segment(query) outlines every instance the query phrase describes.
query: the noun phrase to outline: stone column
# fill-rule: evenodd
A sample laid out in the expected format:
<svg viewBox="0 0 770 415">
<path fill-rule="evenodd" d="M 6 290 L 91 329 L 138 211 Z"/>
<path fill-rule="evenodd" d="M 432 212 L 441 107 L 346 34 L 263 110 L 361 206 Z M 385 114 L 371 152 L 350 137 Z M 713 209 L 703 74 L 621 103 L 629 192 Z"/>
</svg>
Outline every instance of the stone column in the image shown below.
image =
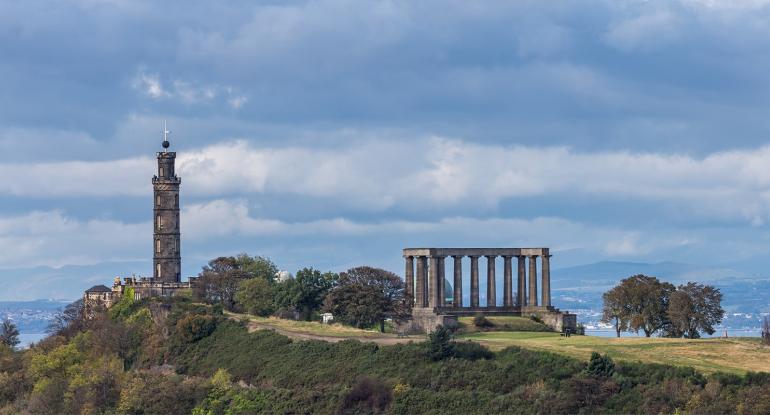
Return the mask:
<svg viewBox="0 0 770 415">
<path fill-rule="evenodd" d="M 416 273 L 417 271 L 416 284 L 416 298 L 415 307 L 427 307 L 427 258 L 423 256 L 419 256 L 417 258 Z"/>
<path fill-rule="evenodd" d="M 513 305 L 512 292 L 512 256 L 503 256 L 504 262 L 504 307 L 510 307 Z"/>
<path fill-rule="evenodd" d="M 414 299 L 414 256 L 405 256 L 405 297 L 413 302 Z"/>
<path fill-rule="evenodd" d="M 445 269 L 445 257 L 440 255 L 437 259 L 437 282 L 436 303 L 438 307 L 444 307 L 446 304 L 446 289 L 445 282 L 446 284 Z"/>
<path fill-rule="evenodd" d="M 438 257 L 433 256 L 429 256 L 428 259 L 429 263 L 428 278 L 428 307 L 433 308 L 439 306 L 438 296 L 437 293 L 439 289 L 438 284 Z"/>
<path fill-rule="evenodd" d="M 527 305 L 526 290 L 526 257 L 519 255 L 521 256 L 517 256 L 518 262 L 517 296 L 518 302 L 519 307 L 523 307 Z"/>
<path fill-rule="evenodd" d="M 496 307 L 496 278 L 495 265 L 496 255 L 487 255 L 487 307 Z"/>
<path fill-rule="evenodd" d="M 479 307 L 479 281 L 478 256 L 470 256 L 471 262 L 471 297 L 470 299 L 471 307 Z"/>
<path fill-rule="evenodd" d="M 538 305 L 537 292 L 537 255 L 533 255 L 529 257 L 529 294 L 528 305 L 533 307 Z"/>
<path fill-rule="evenodd" d="M 547 307 L 551 306 L 550 278 L 550 259 L 551 255 L 545 253 L 542 257 L 542 276 L 541 293 L 542 299 L 541 304 L 543 307 Z"/>
<path fill-rule="evenodd" d="M 463 306 L 462 301 L 462 256 L 453 256 L 454 262 L 454 291 L 453 295 L 454 299 L 454 307 L 458 308 Z"/>
</svg>

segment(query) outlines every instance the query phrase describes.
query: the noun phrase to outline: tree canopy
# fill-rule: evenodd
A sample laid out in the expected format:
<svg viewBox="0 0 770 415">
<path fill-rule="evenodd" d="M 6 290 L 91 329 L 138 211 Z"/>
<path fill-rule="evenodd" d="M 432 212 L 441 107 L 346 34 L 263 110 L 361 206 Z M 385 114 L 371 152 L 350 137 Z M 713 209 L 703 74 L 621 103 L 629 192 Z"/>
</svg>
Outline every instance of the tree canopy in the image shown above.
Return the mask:
<svg viewBox="0 0 770 415">
<path fill-rule="evenodd" d="M 725 311 L 721 307 L 722 294 L 719 289 L 712 286 L 690 282 L 684 285 L 680 285 L 676 291 L 671 295 L 667 315 L 669 322 L 666 335 L 672 337 L 700 338 L 700 333 L 714 334 L 714 325 L 721 323 Z"/>
<path fill-rule="evenodd" d="M 367 328 L 379 323 L 380 330 L 384 332 L 384 323 L 386 318 L 391 318 L 399 320 L 405 317 L 409 312 L 408 305 L 404 300 L 404 284 L 400 277 L 393 273 L 386 270 L 365 266 L 350 269 L 340 274 L 338 285 L 329 293 L 324 302 L 324 310 L 332 313 L 339 320 L 347 324 L 360 328 Z"/>
<path fill-rule="evenodd" d="M 699 338 L 702 331 L 713 335 L 715 325 L 721 322 L 724 312 L 721 306 L 722 294 L 716 287 L 691 282 L 677 287 L 669 283 L 660 281 L 657 278 L 643 275 L 635 275 L 621 281 L 617 286 L 603 294 L 603 312 L 602 321 L 614 323 L 616 332 L 619 338 L 621 330 L 637 331 L 642 330 L 647 338 L 660 330 L 666 337 L 678 337 Z"/>
<path fill-rule="evenodd" d="M 338 274 L 330 272 L 322 273 L 318 270 L 311 268 L 304 268 L 296 272 L 295 278 L 277 285 L 276 300 L 276 305 L 281 308 L 294 308 L 300 313 L 301 319 L 310 320 L 314 311 L 319 309 L 326 295 L 337 284 Z"/>
<path fill-rule="evenodd" d="M 20 341 L 18 340 L 19 332 L 17 326 L 13 322 L 8 319 L 5 319 L 0 327 L 0 343 L 10 347 L 14 347 L 18 345 Z"/>
</svg>

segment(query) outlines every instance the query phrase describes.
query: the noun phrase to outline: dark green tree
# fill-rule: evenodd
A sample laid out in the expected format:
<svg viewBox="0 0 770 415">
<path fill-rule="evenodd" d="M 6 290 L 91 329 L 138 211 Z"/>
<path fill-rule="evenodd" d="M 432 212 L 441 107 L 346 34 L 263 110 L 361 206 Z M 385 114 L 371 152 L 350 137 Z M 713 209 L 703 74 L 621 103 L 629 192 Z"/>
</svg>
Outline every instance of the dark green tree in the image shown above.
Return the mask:
<svg viewBox="0 0 770 415">
<path fill-rule="evenodd" d="M 237 258 L 231 257 L 219 257 L 209 262 L 207 266 L 204 266 L 193 287 L 193 292 L 197 300 L 206 302 L 210 304 L 221 304 L 226 310 L 233 311 L 235 308 L 235 294 L 240 283 L 252 276 L 241 268 L 241 263 Z"/>
<path fill-rule="evenodd" d="M 278 267 L 268 258 L 259 256 L 250 256 L 244 252 L 235 257 L 236 262 L 241 271 L 247 274 L 248 278 L 261 278 L 269 282 L 274 282 L 275 276 L 278 271 Z"/>
<path fill-rule="evenodd" d="M 338 274 L 330 272 L 322 273 L 318 270 L 311 268 L 304 268 L 297 272 L 295 278 L 287 281 L 278 285 L 276 295 L 276 305 L 280 308 L 289 309 L 293 308 L 299 312 L 301 318 L 308 321 L 311 319 L 313 312 L 318 310 L 322 304 L 326 295 L 337 284 Z"/>
<path fill-rule="evenodd" d="M 615 365 L 613 360 L 607 355 L 601 355 L 596 352 L 592 352 L 586 372 L 590 375 L 597 377 L 610 377 L 614 372 Z"/>
<path fill-rule="evenodd" d="M 443 360 L 454 356 L 456 350 L 451 331 L 447 328 L 443 326 L 438 326 L 434 331 L 429 334 L 428 342 L 426 342 L 427 348 L 427 353 L 430 358 L 435 361 Z"/>
<path fill-rule="evenodd" d="M 700 333 L 714 334 L 714 325 L 721 323 L 725 311 L 721 307 L 722 294 L 719 289 L 709 285 L 705 285 L 692 282 L 686 284 L 680 285 L 676 291 L 671 294 L 670 301 L 667 312 L 668 322 L 666 329 L 666 336 L 673 337 L 700 338 Z"/>
<path fill-rule="evenodd" d="M 384 331 L 384 324 L 387 317 L 398 321 L 404 319 L 409 313 L 408 305 L 404 302 L 404 284 L 400 277 L 393 273 L 386 270 L 365 266 L 350 269 L 340 274 L 338 284 L 327 296 L 324 302 L 324 310 L 332 313 L 338 319 L 348 324 L 361 328 L 370 327 L 375 324 L 379 324 L 380 331 Z"/>
<path fill-rule="evenodd" d="M 17 326 L 13 322 L 8 319 L 5 319 L 0 327 L 0 343 L 10 347 L 14 347 L 18 345 L 20 341 L 18 340 L 19 332 Z"/>
<path fill-rule="evenodd" d="M 239 309 L 254 315 L 265 316 L 271 315 L 276 310 L 275 301 L 275 285 L 268 280 L 261 277 L 256 277 L 245 280 L 241 282 L 235 295 L 235 300 Z"/>
</svg>

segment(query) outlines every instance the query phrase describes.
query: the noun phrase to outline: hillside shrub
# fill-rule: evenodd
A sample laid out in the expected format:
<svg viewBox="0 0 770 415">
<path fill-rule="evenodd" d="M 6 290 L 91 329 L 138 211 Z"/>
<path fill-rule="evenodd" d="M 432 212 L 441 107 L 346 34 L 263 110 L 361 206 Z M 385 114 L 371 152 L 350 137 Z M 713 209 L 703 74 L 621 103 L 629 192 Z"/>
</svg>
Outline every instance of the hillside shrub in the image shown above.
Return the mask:
<svg viewBox="0 0 770 415">
<path fill-rule="evenodd" d="M 443 360 L 455 356 L 455 345 L 452 339 L 452 335 L 449 329 L 443 326 L 438 326 L 435 331 L 431 332 L 429 335 L 429 339 L 427 343 L 427 353 L 430 358 L 435 361 Z"/>
<path fill-rule="evenodd" d="M 390 405 L 393 398 L 392 388 L 385 382 L 379 379 L 366 376 L 362 376 L 356 382 L 350 390 L 344 395 L 337 413 L 340 414 L 376 414 L 385 413 Z"/>
<path fill-rule="evenodd" d="M 588 374 L 599 378 L 612 376 L 615 370 L 615 362 L 607 355 L 601 355 L 596 352 L 592 352 L 586 372 Z"/>
<path fill-rule="evenodd" d="M 476 314 L 473 319 L 473 323 L 475 327 L 482 329 L 494 327 L 494 323 L 493 323 L 482 314 Z"/>
</svg>

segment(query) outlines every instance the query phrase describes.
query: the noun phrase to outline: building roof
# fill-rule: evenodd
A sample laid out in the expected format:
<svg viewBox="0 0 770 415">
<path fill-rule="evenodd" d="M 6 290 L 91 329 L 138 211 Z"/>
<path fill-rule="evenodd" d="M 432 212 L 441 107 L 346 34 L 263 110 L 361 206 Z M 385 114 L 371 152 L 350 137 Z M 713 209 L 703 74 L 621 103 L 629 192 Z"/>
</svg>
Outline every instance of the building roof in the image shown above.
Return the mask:
<svg viewBox="0 0 770 415">
<path fill-rule="evenodd" d="M 111 292 L 112 290 L 104 285 L 96 285 L 85 291 L 87 292 L 85 293 L 107 292 Z"/>
</svg>

